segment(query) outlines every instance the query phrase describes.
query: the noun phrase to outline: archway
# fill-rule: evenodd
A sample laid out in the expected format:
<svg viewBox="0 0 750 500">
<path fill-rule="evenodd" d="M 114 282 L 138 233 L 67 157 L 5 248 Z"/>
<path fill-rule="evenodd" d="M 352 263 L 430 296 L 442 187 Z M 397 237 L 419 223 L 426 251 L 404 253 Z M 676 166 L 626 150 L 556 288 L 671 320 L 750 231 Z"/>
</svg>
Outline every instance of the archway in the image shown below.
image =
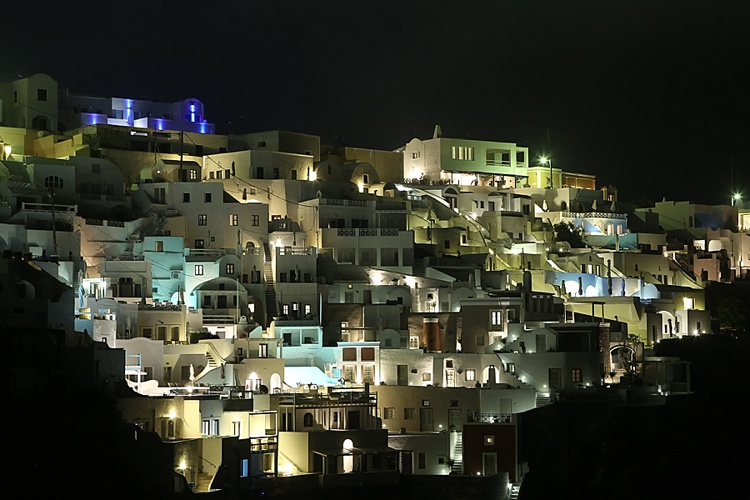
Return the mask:
<svg viewBox="0 0 750 500">
<path fill-rule="evenodd" d="M 353 470 L 353 457 L 352 453 L 353 443 L 351 439 L 345 439 L 342 446 L 343 456 L 343 473 L 351 473 Z"/>
</svg>

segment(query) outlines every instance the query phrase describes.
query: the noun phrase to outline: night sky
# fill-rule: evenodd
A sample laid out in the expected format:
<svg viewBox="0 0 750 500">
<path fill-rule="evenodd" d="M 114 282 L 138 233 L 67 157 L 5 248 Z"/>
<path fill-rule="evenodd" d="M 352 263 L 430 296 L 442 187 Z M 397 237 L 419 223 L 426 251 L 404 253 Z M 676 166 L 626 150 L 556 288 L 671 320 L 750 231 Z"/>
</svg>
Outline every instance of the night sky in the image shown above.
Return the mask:
<svg viewBox="0 0 750 500">
<path fill-rule="evenodd" d="M 239 133 L 279 128 L 319 135 L 323 142 L 391 150 L 403 145 L 413 137 L 430 138 L 435 124 L 440 124 L 445 136 L 516 142 L 530 147 L 532 157 L 550 155 L 554 167 L 596 175 L 598 183 L 618 186 L 621 200 L 688 199 L 704 203 L 729 203 L 732 171 L 736 188 L 750 201 L 750 101 L 747 74 L 750 67 L 750 1 L 572 1 L 346 1 L 190 1 L 66 2 L 51 8 L 28 2 L 4 11 L 0 75 L 4 81 L 44 71 L 73 93 L 174 101 L 193 96 L 205 102 L 207 119 L 217 124 L 217 133 Z"/>
</svg>

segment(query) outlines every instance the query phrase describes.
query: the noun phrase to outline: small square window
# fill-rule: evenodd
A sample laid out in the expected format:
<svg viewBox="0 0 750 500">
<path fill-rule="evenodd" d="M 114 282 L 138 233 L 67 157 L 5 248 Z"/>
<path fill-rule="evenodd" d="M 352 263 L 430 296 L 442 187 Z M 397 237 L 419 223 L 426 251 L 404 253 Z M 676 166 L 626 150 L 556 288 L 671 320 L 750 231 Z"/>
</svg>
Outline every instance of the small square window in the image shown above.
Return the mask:
<svg viewBox="0 0 750 500">
<path fill-rule="evenodd" d="M 189 203 L 190 201 L 190 193 L 183 193 L 183 202 L 185 203 Z"/>
<path fill-rule="evenodd" d="M 484 444 L 488 446 L 494 446 L 495 442 L 495 436 L 493 435 L 488 435 L 484 436 Z"/>
<path fill-rule="evenodd" d="M 422 406 L 425 407 L 430 406 L 430 400 L 428 399 L 423 399 L 422 402 Z"/>
<path fill-rule="evenodd" d="M 48 99 L 48 94 L 47 89 L 42 88 L 38 88 L 37 91 L 37 100 L 40 101 L 47 101 Z"/>
</svg>

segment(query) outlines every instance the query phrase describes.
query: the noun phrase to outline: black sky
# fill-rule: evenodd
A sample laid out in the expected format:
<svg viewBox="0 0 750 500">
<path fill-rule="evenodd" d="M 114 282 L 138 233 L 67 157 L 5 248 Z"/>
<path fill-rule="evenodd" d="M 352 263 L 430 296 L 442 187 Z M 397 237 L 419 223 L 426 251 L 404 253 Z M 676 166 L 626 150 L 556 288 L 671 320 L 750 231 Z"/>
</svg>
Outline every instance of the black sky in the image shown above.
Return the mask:
<svg viewBox="0 0 750 500">
<path fill-rule="evenodd" d="M 25 2 L 4 15 L 0 77 L 5 80 L 45 71 L 73 93 L 175 101 L 193 96 L 205 102 L 208 121 L 216 123 L 218 133 L 236 133 L 280 128 L 319 135 L 328 144 L 336 138 L 350 145 L 394 150 L 414 137 L 429 138 L 436 122 L 447 136 L 516 142 L 531 147 L 532 156 L 550 155 L 555 167 L 597 175 L 598 183 L 619 186 L 622 199 L 689 199 L 710 204 L 729 201 L 731 170 L 737 187 L 750 199 L 750 108 L 747 73 L 750 68 L 750 1 L 584 1 L 372 1 L 188 1 L 68 2 L 45 8 Z"/>
</svg>

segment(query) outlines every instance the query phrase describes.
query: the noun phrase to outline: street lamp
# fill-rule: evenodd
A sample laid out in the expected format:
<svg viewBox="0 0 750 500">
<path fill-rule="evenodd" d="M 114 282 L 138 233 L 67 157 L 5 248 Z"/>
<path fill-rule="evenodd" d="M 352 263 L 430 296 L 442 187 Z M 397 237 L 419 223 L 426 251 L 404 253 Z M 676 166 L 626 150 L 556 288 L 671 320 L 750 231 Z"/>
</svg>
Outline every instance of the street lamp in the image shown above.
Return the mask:
<svg viewBox="0 0 750 500">
<path fill-rule="evenodd" d="M 741 195 L 740 193 L 736 193 L 732 195 L 731 205 L 734 206 L 735 206 L 737 202 L 739 202 L 741 199 Z"/>
<path fill-rule="evenodd" d="M 553 187 L 553 172 L 552 168 L 551 159 L 550 159 L 546 157 L 541 157 L 540 159 L 541 163 L 550 165 L 549 166 L 549 188 L 552 189 Z"/>
</svg>

